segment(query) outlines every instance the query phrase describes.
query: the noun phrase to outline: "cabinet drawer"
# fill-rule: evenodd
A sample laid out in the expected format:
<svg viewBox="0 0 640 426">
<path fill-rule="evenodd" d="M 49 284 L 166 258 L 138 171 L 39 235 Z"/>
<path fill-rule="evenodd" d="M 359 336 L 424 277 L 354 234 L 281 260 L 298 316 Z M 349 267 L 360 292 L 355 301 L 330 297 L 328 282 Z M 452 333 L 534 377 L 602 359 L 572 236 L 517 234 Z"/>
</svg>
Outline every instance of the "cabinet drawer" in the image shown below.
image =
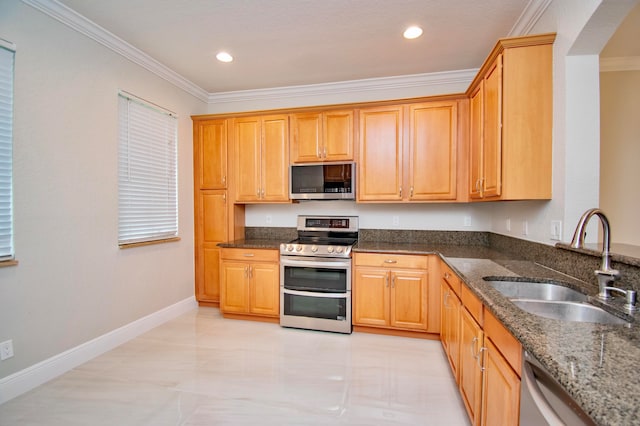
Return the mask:
<svg viewBox="0 0 640 426">
<path fill-rule="evenodd" d="M 516 373 L 521 377 L 522 355 L 522 348 L 518 340 L 504 327 L 500 321 L 495 318 L 493 314 L 485 309 L 484 314 L 484 330 L 486 335 L 495 345 Z"/>
<path fill-rule="evenodd" d="M 383 267 L 398 268 L 427 269 L 427 256 L 411 255 L 385 254 L 375 253 L 354 253 L 354 261 L 356 266 L 366 266 Z"/>
<path fill-rule="evenodd" d="M 473 317 L 478 324 L 482 327 L 483 325 L 483 305 L 481 301 L 468 289 L 466 285 L 461 285 L 461 299 L 463 304 L 467 310 Z"/>
<path fill-rule="evenodd" d="M 279 258 L 279 251 L 270 249 L 257 249 L 223 248 L 221 252 L 221 258 L 231 260 L 255 261 L 278 262 Z"/>
<path fill-rule="evenodd" d="M 442 278 L 452 289 L 457 296 L 461 298 L 461 283 L 459 278 L 457 274 L 453 272 L 451 268 L 445 263 L 441 261 L 441 274 Z"/>
</svg>

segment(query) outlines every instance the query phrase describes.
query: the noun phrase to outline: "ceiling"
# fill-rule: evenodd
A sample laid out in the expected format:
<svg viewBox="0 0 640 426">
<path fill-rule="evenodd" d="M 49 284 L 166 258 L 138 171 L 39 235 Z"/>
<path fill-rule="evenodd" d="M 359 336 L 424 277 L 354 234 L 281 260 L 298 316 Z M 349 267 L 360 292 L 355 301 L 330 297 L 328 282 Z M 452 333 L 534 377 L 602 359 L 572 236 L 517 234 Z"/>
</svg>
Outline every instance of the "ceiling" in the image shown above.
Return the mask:
<svg viewBox="0 0 640 426">
<path fill-rule="evenodd" d="M 509 35 L 521 19 L 528 5 L 536 0 L 227 0 L 59 0 L 65 5 L 153 58 L 207 92 L 212 93 L 294 86 L 471 69 L 479 67 L 498 39 Z M 418 24 L 425 30 L 423 36 L 414 40 L 403 40 L 402 33 L 407 26 Z M 214 56 L 221 50 L 226 50 L 236 58 L 232 63 L 219 63 Z"/>
</svg>

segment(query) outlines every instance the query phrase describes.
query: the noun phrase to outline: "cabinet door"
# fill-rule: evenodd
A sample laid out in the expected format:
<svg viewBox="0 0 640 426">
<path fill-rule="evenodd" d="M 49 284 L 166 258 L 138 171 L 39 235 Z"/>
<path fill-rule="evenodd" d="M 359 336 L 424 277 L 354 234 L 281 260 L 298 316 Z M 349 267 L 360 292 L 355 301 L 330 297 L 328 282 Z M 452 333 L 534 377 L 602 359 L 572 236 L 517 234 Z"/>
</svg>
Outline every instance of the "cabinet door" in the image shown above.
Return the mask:
<svg viewBox="0 0 640 426">
<path fill-rule="evenodd" d="M 517 425 L 519 421 L 520 379 L 497 349 L 490 339 L 485 339 L 485 370 L 483 376 L 481 421 L 481 425 L 485 426 L 500 425 Z"/>
<path fill-rule="evenodd" d="M 322 123 L 322 114 L 318 113 L 306 113 L 304 114 L 293 114 L 291 117 L 291 161 L 294 163 L 315 162 L 320 161 L 323 153 L 322 138 L 323 140 Z"/>
<path fill-rule="evenodd" d="M 255 201 L 259 199 L 261 194 L 260 189 L 261 165 L 261 121 L 259 117 L 248 117 L 234 120 L 234 134 L 235 180 L 234 185 L 236 189 L 236 201 Z"/>
<path fill-rule="evenodd" d="M 442 285 L 442 321 L 443 345 L 452 370 L 453 375 L 457 383 L 459 376 L 460 337 L 460 314 L 461 304 L 459 299 L 449 286 L 444 283 Z"/>
<path fill-rule="evenodd" d="M 358 188 L 357 196 L 359 201 L 393 201 L 402 200 L 403 159 L 402 130 L 403 121 L 402 106 L 392 107 L 364 109 L 360 111 L 360 138 Z"/>
<path fill-rule="evenodd" d="M 353 314 L 353 323 L 357 325 L 389 326 L 390 322 L 389 317 L 389 308 L 390 304 L 389 295 L 389 271 L 385 270 L 369 268 L 356 268 L 354 277 L 353 290 L 354 309 Z"/>
<path fill-rule="evenodd" d="M 226 194 L 226 190 L 201 190 L 196 192 L 196 240 L 195 262 L 196 296 L 198 301 L 209 302 L 219 302 L 220 285 L 219 280 L 219 259 L 220 251 L 217 244 L 228 240 L 228 228 Z"/>
<path fill-rule="evenodd" d="M 430 103 L 412 105 L 409 107 L 410 119 L 410 135 L 409 200 L 451 200 L 456 199 L 457 147 L 457 102 L 434 102 Z"/>
<path fill-rule="evenodd" d="M 502 173 L 502 54 L 499 54 L 495 61 L 485 77 L 484 82 L 484 133 L 482 158 L 483 164 L 482 171 L 483 179 L 482 184 L 483 188 L 482 192 L 484 197 L 492 197 L 501 195 Z"/>
<path fill-rule="evenodd" d="M 483 140 L 484 118 L 483 108 L 484 100 L 484 83 L 482 80 L 476 89 L 472 94 L 470 100 L 470 137 L 469 160 L 469 194 L 471 199 L 478 199 L 483 197 L 481 186 L 482 172 L 482 146 Z"/>
<path fill-rule="evenodd" d="M 459 389 L 470 419 L 473 425 L 479 424 L 480 419 L 482 380 L 481 357 L 480 347 L 482 347 L 484 333 L 472 316 L 466 309 L 461 308 L 461 336 L 459 372 Z"/>
<path fill-rule="evenodd" d="M 279 268 L 277 264 L 265 263 L 254 263 L 250 265 L 250 312 L 254 314 L 274 316 L 275 317 L 279 316 Z"/>
<path fill-rule="evenodd" d="M 391 326 L 399 328 L 419 330 L 427 331 L 427 309 L 428 303 L 427 286 L 428 280 L 426 271 L 394 271 L 390 271 L 391 279 L 390 308 L 390 322 Z"/>
<path fill-rule="evenodd" d="M 353 140 L 354 130 L 353 126 L 354 120 L 354 113 L 351 109 L 347 111 L 331 111 L 323 114 L 323 131 L 324 135 L 322 152 L 324 161 L 344 161 L 353 160 Z"/>
<path fill-rule="evenodd" d="M 289 197 L 289 185 L 288 181 L 289 171 L 289 155 L 288 116 L 284 115 L 263 117 L 262 122 L 263 132 L 261 152 L 261 195 L 260 197 L 262 201 L 288 201 Z"/>
<path fill-rule="evenodd" d="M 245 262 L 234 262 L 222 261 L 221 264 L 220 310 L 223 312 L 236 313 L 249 313 L 249 284 L 248 280 L 249 274 L 249 265 Z"/>
<path fill-rule="evenodd" d="M 200 189 L 223 189 L 227 187 L 227 120 L 207 120 L 196 122 L 195 126 L 194 153 L 194 173 L 196 186 Z"/>
</svg>

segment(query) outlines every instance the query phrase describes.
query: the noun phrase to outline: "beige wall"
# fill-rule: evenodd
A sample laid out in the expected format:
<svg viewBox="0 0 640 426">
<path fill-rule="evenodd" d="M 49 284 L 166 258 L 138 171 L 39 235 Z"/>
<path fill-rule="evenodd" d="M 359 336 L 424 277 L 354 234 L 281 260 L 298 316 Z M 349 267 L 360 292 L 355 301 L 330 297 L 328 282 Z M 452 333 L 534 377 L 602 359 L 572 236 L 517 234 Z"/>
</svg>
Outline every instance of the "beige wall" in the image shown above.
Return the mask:
<svg viewBox="0 0 640 426">
<path fill-rule="evenodd" d="M 19 266 L 0 268 L 0 341 L 13 339 L 15 356 L 0 363 L 0 378 L 4 377 L 190 297 L 194 295 L 193 258 L 192 135 L 191 114 L 205 111 L 206 105 L 172 85 L 77 32 L 17 0 L 2 0 L 0 4 L 0 37 L 16 44 L 14 130 L 14 187 L 15 249 Z M 179 119 L 179 231 L 182 241 L 120 251 L 117 244 L 117 95 L 120 88 L 177 112 Z"/>
<path fill-rule="evenodd" d="M 606 213 L 612 225 L 612 241 L 616 243 L 630 244 L 640 246 L 640 114 L 640 71 L 621 71 L 617 72 L 600 72 L 601 139 L 600 166 L 600 206 Z"/>
</svg>

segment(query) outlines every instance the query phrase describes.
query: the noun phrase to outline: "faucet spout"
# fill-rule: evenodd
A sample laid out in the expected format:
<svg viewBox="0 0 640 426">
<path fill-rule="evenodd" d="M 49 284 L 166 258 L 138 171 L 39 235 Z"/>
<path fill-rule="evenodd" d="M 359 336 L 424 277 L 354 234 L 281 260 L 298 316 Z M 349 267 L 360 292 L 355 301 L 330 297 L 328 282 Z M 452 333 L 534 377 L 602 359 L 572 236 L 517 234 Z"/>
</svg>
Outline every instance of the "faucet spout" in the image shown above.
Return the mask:
<svg viewBox="0 0 640 426">
<path fill-rule="evenodd" d="M 607 275 L 612 275 L 608 273 L 616 271 L 614 272 L 617 277 L 618 271 L 612 269 L 610 265 L 610 225 L 606 216 L 602 210 L 595 208 L 588 210 L 581 216 L 573 236 L 570 246 L 573 248 L 584 248 L 584 240 L 586 233 L 586 227 L 589 221 L 594 215 L 598 217 L 602 223 L 603 231 L 602 261 L 600 271 L 604 272 Z"/>
</svg>

